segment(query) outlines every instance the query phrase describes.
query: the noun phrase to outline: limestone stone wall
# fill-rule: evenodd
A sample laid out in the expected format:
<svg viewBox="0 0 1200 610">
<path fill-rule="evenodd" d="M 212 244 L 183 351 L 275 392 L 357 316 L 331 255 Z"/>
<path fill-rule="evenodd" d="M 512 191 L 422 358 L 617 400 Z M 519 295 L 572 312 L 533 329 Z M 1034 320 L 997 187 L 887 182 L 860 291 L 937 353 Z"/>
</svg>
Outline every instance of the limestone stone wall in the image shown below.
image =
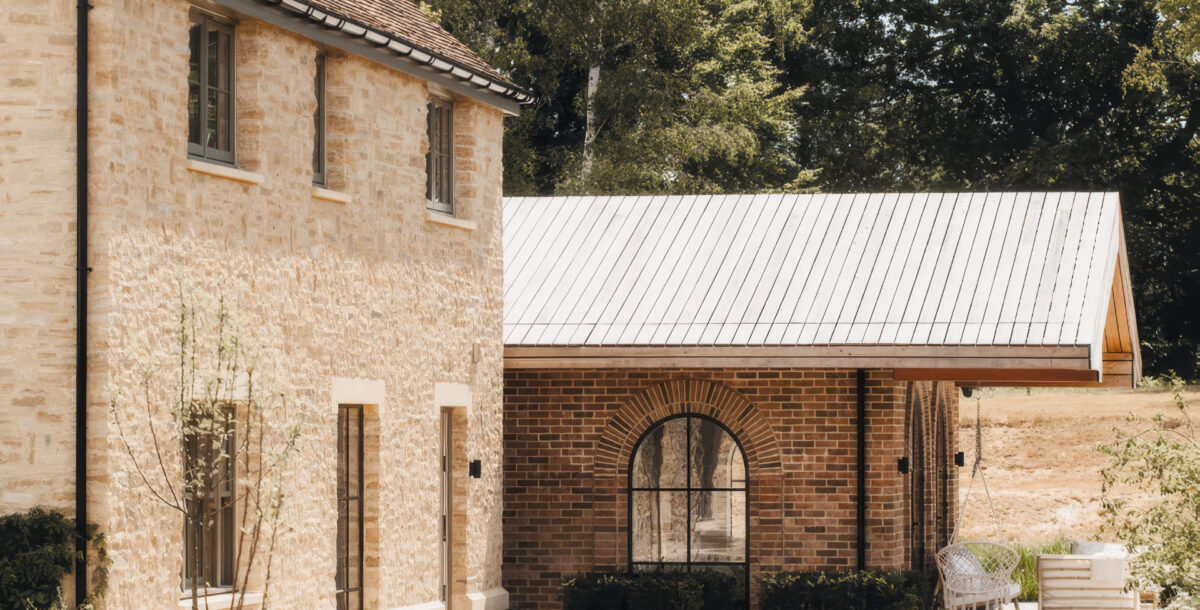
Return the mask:
<svg viewBox="0 0 1200 610">
<path fill-rule="evenodd" d="M 0 8 L 0 262 L 0 515 L 23 510 L 36 505 L 59 510 L 73 509 L 74 435 L 75 155 L 75 68 L 74 1 L 48 0 L 44 2 L 5 2 Z"/>
<path fill-rule="evenodd" d="M 463 458 L 483 460 L 482 478 L 455 481 L 466 519 L 458 519 L 457 607 L 467 608 L 466 595 L 500 588 L 501 538 L 502 253 L 500 208 L 502 116 L 498 110 L 469 100 L 455 100 L 455 187 L 458 227 L 431 221 L 424 205 L 427 82 L 345 53 L 330 52 L 327 67 L 330 188 L 350 198 L 345 204 L 314 197 L 311 172 L 316 44 L 268 24 L 241 18 L 236 29 L 237 180 L 187 158 L 188 13 L 192 5 L 183 0 L 92 0 L 92 228 L 89 516 L 107 533 L 111 568 L 107 608 L 165 608 L 177 605 L 182 558 L 181 516 L 152 499 L 118 438 L 109 402 L 130 405 L 147 372 L 160 392 L 169 382 L 173 364 L 173 329 L 182 292 L 225 298 L 239 319 L 243 335 L 261 349 L 285 404 L 281 423 L 301 425 L 300 449 L 281 480 L 287 496 L 270 585 L 275 608 L 333 608 L 335 553 L 336 377 L 384 388 L 378 404 L 369 405 L 368 505 L 367 594 L 382 609 L 432 602 L 438 598 L 440 491 L 438 383 L 469 388 L 470 405 L 461 405 Z M 0 70 L 5 78 L 0 123 L 0 256 L 30 263 L 22 270 L 6 263 L 0 282 L 0 398 L 0 509 L 11 510 L 35 504 L 68 508 L 73 502 L 73 131 L 73 0 L 0 7 Z M 132 422 L 128 432 L 143 466 L 152 460 L 147 427 Z M 169 429 L 169 404 L 160 400 L 151 412 L 159 431 Z M 177 448 L 166 447 L 167 464 L 180 461 Z"/>
</svg>

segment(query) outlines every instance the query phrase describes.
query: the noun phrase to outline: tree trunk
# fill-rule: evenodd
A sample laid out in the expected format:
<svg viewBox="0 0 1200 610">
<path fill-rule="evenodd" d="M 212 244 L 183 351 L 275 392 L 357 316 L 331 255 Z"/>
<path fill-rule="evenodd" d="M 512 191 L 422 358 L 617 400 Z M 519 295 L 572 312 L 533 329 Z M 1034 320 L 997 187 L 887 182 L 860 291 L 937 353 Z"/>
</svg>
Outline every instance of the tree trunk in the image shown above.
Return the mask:
<svg viewBox="0 0 1200 610">
<path fill-rule="evenodd" d="M 590 178 L 594 160 L 594 143 L 598 128 L 596 120 L 596 96 L 600 82 L 601 70 L 598 59 L 589 65 L 585 105 L 585 137 L 584 141 L 581 180 L 585 186 Z"/>
</svg>

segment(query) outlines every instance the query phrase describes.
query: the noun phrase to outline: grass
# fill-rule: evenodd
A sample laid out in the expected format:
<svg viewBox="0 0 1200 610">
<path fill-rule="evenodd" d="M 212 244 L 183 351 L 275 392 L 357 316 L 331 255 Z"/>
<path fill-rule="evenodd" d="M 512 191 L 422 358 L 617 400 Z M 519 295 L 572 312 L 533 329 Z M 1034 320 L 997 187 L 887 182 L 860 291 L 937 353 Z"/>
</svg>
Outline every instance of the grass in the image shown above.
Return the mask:
<svg viewBox="0 0 1200 610">
<path fill-rule="evenodd" d="M 1013 574 L 1013 579 L 1021 585 L 1021 592 L 1018 598 L 1019 601 L 1037 601 L 1038 597 L 1036 556 L 1043 554 L 1070 554 L 1070 541 L 1063 537 L 1059 539 L 1047 542 L 1029 545 L 1019 544 L 1012 546 L 1019 554 L 1018 564 Z"/>
</svg>

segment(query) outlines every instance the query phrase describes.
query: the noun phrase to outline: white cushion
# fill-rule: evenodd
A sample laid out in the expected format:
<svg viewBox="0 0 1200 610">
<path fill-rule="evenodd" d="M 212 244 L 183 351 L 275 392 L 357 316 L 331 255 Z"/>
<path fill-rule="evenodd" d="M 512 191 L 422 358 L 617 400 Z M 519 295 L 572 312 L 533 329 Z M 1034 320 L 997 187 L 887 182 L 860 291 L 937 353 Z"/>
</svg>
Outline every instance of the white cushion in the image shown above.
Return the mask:
<svg viewBox="0 0 1200 610">
<path fill-rule="evenodd" d="M 969 553 L 965 555 L 950 555 L 948 558 L 954 572 L 958 574 L 975 576 L 985 574 L 985 570 L 974 555 Z"/>
<path fill-rule="evenodd" d="M 1071 545 L 1071 554 L 1076 555 L 1083 555 L 1113 557 L 1126 557 L 1128 554 L 1126 550 L 1122 545 L 1116 544 L 1092 541 L 1082 541 L 1072 540 Z"/>
<path fill-rule="evenodd" d="M 998 596 L 993 592 L 984 592 L 984 593 L 953 595 L 952 605 L 972 606 L 996 600 Z M 1004 588 L 1002 600 L 1009 601 L 1017 597 L 1020 593 L 1020 585 L 1016 583 L 1010 583 Z"/>
</svg>

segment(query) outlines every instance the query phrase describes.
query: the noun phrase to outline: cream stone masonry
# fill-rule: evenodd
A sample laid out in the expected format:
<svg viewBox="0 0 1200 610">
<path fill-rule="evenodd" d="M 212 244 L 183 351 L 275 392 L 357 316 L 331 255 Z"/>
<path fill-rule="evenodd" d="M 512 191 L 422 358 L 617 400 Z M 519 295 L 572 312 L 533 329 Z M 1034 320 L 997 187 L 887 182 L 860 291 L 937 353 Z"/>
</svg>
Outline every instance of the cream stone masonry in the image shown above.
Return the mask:
<svg viewBox="0 0 1200 610">
<path fill-rule="evenodd" d="M 328 190 L 311 186 L 316 43 L 266 23 L 242 17 L 236 24 L 236 169 L 187 158 L 188 2 L 180 0 L 94 0 L 91 15 L 91 275 L 90 279 L 89 512 L 107 538 L 111 565 L 106 608 L 167 608 L 180 604 L 181 519 L 141 490 L 108 415 L 112 391 L 135 389 L 143 366 L 171 366 L 172 326 L 182 285 L 226 297 L 255 343 L 280 355 L 273 364 L 292 423 L 302 424 L 300 451 L 283 479 L 287 498 L 269 595 L 276 608 L 332 608 L 336 558 L 336 403 L 367 403 L 367 497 L 367 607 L 397 608 L 438 600 L 440 491 L 438 383 L 470 397 L 460 415 L 461 459 L 483 461 L 482 478 L 456 477 L 457 526 L 454 609 L 508 607 L 501 585 L 502 265 L 500 212 L 502 116 L 500 109 L 469 99 L 455 99 L 455 221 L 474 230 L 429 222 L 425 204 L 426 101 L 430 86 L 418 78 L 344 52 L 327 50 Z M 5 80 L 0 105 L 0 338 L 0 510 L 10 512 L 38 505 L 69 511 L 73 507 L 74 225 L 74 0 L 8 4 L 0 12 L 0 68 Z M 155 416 L 164 427 L 170 418 L 166 405 Z"/>
<path fill-rule="evenodd" d="M 0 10 L 0 129 L 0 515 L 37 506 L 64 511 L 74 509 L 74 425 L 75 163 L 75 38 L 73 24 L 76 3 L 66 0 L 47 2 L 7 2 Z"/>
</svg>

